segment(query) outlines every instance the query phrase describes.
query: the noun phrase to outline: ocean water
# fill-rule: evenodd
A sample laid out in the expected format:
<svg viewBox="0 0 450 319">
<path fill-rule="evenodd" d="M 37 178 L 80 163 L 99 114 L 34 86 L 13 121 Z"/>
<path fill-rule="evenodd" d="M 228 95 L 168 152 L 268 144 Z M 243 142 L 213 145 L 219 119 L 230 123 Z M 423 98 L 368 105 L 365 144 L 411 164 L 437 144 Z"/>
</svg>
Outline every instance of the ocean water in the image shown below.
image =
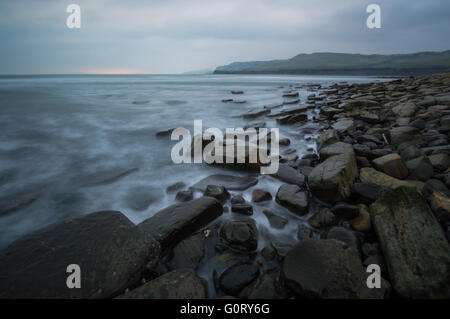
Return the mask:
<svg viewBox="0 0 450 319">
<path fill-rule="evenodd" d="M 166 186 L 182 181 L 188 186 L 211 174 L 220 173 L 239 175 L 245 173 L 203 164 L 173 164 L 170 157 L 171 147 L 177 143 L 168 137 L 156 138 L 155 132 L 176 127 L 185 127 L 193 131 L 193 120 L 203 120 L 203 128 L 216 127 L 222 129 L 246 126 L 250 121 L 235 116 L 255 108 L 281 103 L 283 91 L 292 89 L 299 92 L 302 105 L 310 93 L 304 88 L 294 88 L 303 84 L 314 83 L 325 86 L 344 81 L 350 83 L 372 82 L 374 78 L 350 77 L 239 75 L 63 75 L 59 76 L 0 76 L 0 208 L 24 202 L 21 208 L 0 215 L 0 249 L 29 232 L 57 222 L 99 210 L 120 210 L 135 224 L 150 217 L 159 210 L 173 203 L 175 194 L 166 194 Z M 315 146 L 314 139 L 317 135 L 317 126 L 279 126 L 273 118 L 262 117 L 252 121 L 266 121 L 268 128 L 280 127 L 280 137 L 290 137 L 293 143 L 288 147 L 296 149 L 298 155 Z M 260 176 L 256 187 L 269 190 L 273 196 L 281 183 L 270 176 Z M 270 231 L 276 235 L 295 236 L 297 223 L 289 223 L 285 229 Z M 256 203 L 254 218 L 260 228 L 271 228 Z M 293 219 L 298 218 L 273 202 L 264 205 Z M 248 102 L 243 104 L 223 103 L 226 98 L 243 99 Z M 230 192 L 234 194 L 242 193 L 249 201 L 253 187 L 243 192 Z M 244 90 L 244 95 L 231 95 L 230 90 Z M 319 110 L 308 110 L 310 118 Z M 221 218 L 233 218 L 230 213 Z"/>
</svg>

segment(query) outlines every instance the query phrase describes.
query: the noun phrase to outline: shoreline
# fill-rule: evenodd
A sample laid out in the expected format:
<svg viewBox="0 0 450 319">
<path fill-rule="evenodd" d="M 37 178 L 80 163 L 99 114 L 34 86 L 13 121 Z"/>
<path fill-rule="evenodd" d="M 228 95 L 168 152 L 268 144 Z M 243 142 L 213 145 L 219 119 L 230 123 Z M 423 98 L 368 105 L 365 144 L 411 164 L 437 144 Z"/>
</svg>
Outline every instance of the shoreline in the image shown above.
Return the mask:
<svg viewBox="0 0 450 319">
<path fill-rule="evenodd" d="M 270 114 L 278 120 L 279 125 L 297 125 L 311 121 L 325 127 L 316 141 L 318 156 L 311 152 L 299 159 L 295 152 L 284 154 L 277 179 L 284 183 L 275 194 L 263 189 L 253 189 L 252 201 L 246 201 L 238 193 L 258 184 L 258 178 L 251 176 L 236 178 L 210 177 L 193 188 L 206 196 L 192 200 L 194 191 L 181 183 L 166 191 L 177 192 L 183 200 L 162 210 L 138 225 L 134 225 L 120 212 L 94 213 L 40 230 L 14 242 L 0 254 L 0 266 L 7 274 L 0 297 L 55 298 L 205 298 L 211 295 L 211 287 L 218 287 L 218 297 L 261 298 L 317 297 L 322 298 L 379 298 L 388 297 L 421 298 L 450 297 L 450 288 L 446 277 L 449 264 L 449 182 L 450 74 L 443 74 L 411 79 L 357 84 L 338 83 L 325 87 L 310 85 L 311 93 L 307 100 L 287 111 L 258 113 L 251 120 L 263 120 Z M 275 231 L 282 231 L 288 222 L 275 211 L 263 212 L 266 201 L 284 208 L 308 222 L 309 228 L 299 223 L 296 243 L 277 242 L 261 247 L 254 218 L 267 218 Z M 45 272 L 50 262 L 62 266 L 67 261 L 66 249 L 82 260 L 81 267 L 104 274 L 104 281 L 89 277 L 84 279 L 82 289 L 73 292 L 64 286 L 66 274 L 44 274 L 34 290 L 28 288 L 27 281 Z M 204 259 L 215 259 L 220 265 L 206 285 L 194 270 Z M 382 289 L 367 289 L 365 267 L 371 264 L 379 264 L 382 278 Z M 37 261 L 35 268 L 24 270 L 22 265 L 23 256 L 34 249 L 46 251 L 52 247 L 58 247 L 45 262 L 32 253 L 28 258 Z M 285 141 L 281 153 L 288 151 L 290 142 Z M 323 278 L 331 272 L 333 279 L 326 283 Z M 423 270 L 425 275 L 417 276 L 415 266 Z M 106 265 L 104 269 L 88 269 L 100 264 Z M 292 85 L 286 94 L 293 94 L 297 88 Z M 101 228 L 101 232 L 93 231 L 89 224 Z M 220 215 L 237 217 L 219 220 Z M 117 265 L 115 258 L 128 261 Z M 312 119 L 304 115 L 312 110 Z M 168 291 L 168 295 L 161 295 L 162 290 Z"/>
</svg>

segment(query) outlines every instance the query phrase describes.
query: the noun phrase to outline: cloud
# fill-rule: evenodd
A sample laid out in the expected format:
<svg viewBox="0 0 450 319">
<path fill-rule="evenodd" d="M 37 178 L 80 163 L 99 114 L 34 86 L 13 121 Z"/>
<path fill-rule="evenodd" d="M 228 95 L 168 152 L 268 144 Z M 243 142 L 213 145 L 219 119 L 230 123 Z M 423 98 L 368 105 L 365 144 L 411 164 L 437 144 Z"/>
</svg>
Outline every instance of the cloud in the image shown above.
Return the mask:
<svg viewBox="0 0 450 319">
<path fill-rule="evenodd" d="M 152 1 L 136 0 L 123 1 L 115 0 L 71 0 L 81 6 L 82 26 L 81 30 L 69 30 L 65 24 L 67 3 L 55 0 L 30 1 L 17 0 L 0 2 L 0 38 L 2 45 L 0 56 L 0 73 L 62 73 L 85 69 L 119 69 L 139 72 L 174 73 L 217 66 L 239 60 L 256 60 L 286 58 L 300 53 L 322 51 L 372 53 L 397 53 L 427 50 L 442 50 L 449 49 L 445 40 L 450 31 L 450 23 L 447 16 L 450 6 L 447 0 L 424 1 L 414 0 L 393 1 L 389 0 L 375 1 L 382 7 L 382 30 L 368 30 L 365 25 L 367 14 L 364 9 L 371 1 L 335 0 L 163 0 Z"/>
</svg>

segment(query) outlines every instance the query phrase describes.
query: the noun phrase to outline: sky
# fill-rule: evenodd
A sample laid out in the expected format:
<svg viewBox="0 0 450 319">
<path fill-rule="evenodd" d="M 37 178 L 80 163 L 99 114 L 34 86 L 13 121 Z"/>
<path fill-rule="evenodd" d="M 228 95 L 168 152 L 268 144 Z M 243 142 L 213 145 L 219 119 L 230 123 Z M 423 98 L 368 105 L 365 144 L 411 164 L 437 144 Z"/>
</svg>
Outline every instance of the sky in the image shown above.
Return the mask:
<svg viewBox="0 0 450 319">
<path fill-rule="evenodd" d="M 121 73 L 138 73 L 171 74 L 203 69 L 210 69 L 237 61 L 254 61 L 290 58 L 300 53 L 333 52 L 372 54 L 410 53 L 421 51 L 441 51 L 450 49 L 450 0 L 444 0 L 262 0 L 38 0 L 0 0 L 0 74 Z M 369 29 L 366 25 L 366 7 L 373 2 L 381 7 L 381 29 Z M 65 23 L 69 14 L 65 9 L 72 3 L 81 6 L 81 29 L 69 29 Z"/>
</svg>

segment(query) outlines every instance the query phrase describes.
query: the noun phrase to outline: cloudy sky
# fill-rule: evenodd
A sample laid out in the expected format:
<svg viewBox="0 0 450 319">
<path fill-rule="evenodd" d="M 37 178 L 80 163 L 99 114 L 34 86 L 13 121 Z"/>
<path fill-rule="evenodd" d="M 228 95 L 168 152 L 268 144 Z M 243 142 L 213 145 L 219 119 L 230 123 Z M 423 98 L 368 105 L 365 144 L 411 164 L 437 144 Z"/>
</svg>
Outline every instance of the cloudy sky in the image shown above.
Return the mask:
<svg viewBox="0 0 450 319">
<path fill-rule="evenodd" d="M 440 51 L 450 49 L 450 1 L 446 0 L 288 0 L 76 0 L 0 0 L 0 74 L 95 73 L 177 73 L 200 69 L 210 68 L 236 61 L 263 60 L 288 58 L 300 53 L 325 52 L 370 53 L 406 53 L 420 51 Z M 367 29 L 366 24 L 366 6 L 371 3 L 377 3 L 381 6 L 382 29 Z M 66 8 L 71 2 L 81 6 L 81 29 L 69 29 L 66 25 Z"/>
</svg>

